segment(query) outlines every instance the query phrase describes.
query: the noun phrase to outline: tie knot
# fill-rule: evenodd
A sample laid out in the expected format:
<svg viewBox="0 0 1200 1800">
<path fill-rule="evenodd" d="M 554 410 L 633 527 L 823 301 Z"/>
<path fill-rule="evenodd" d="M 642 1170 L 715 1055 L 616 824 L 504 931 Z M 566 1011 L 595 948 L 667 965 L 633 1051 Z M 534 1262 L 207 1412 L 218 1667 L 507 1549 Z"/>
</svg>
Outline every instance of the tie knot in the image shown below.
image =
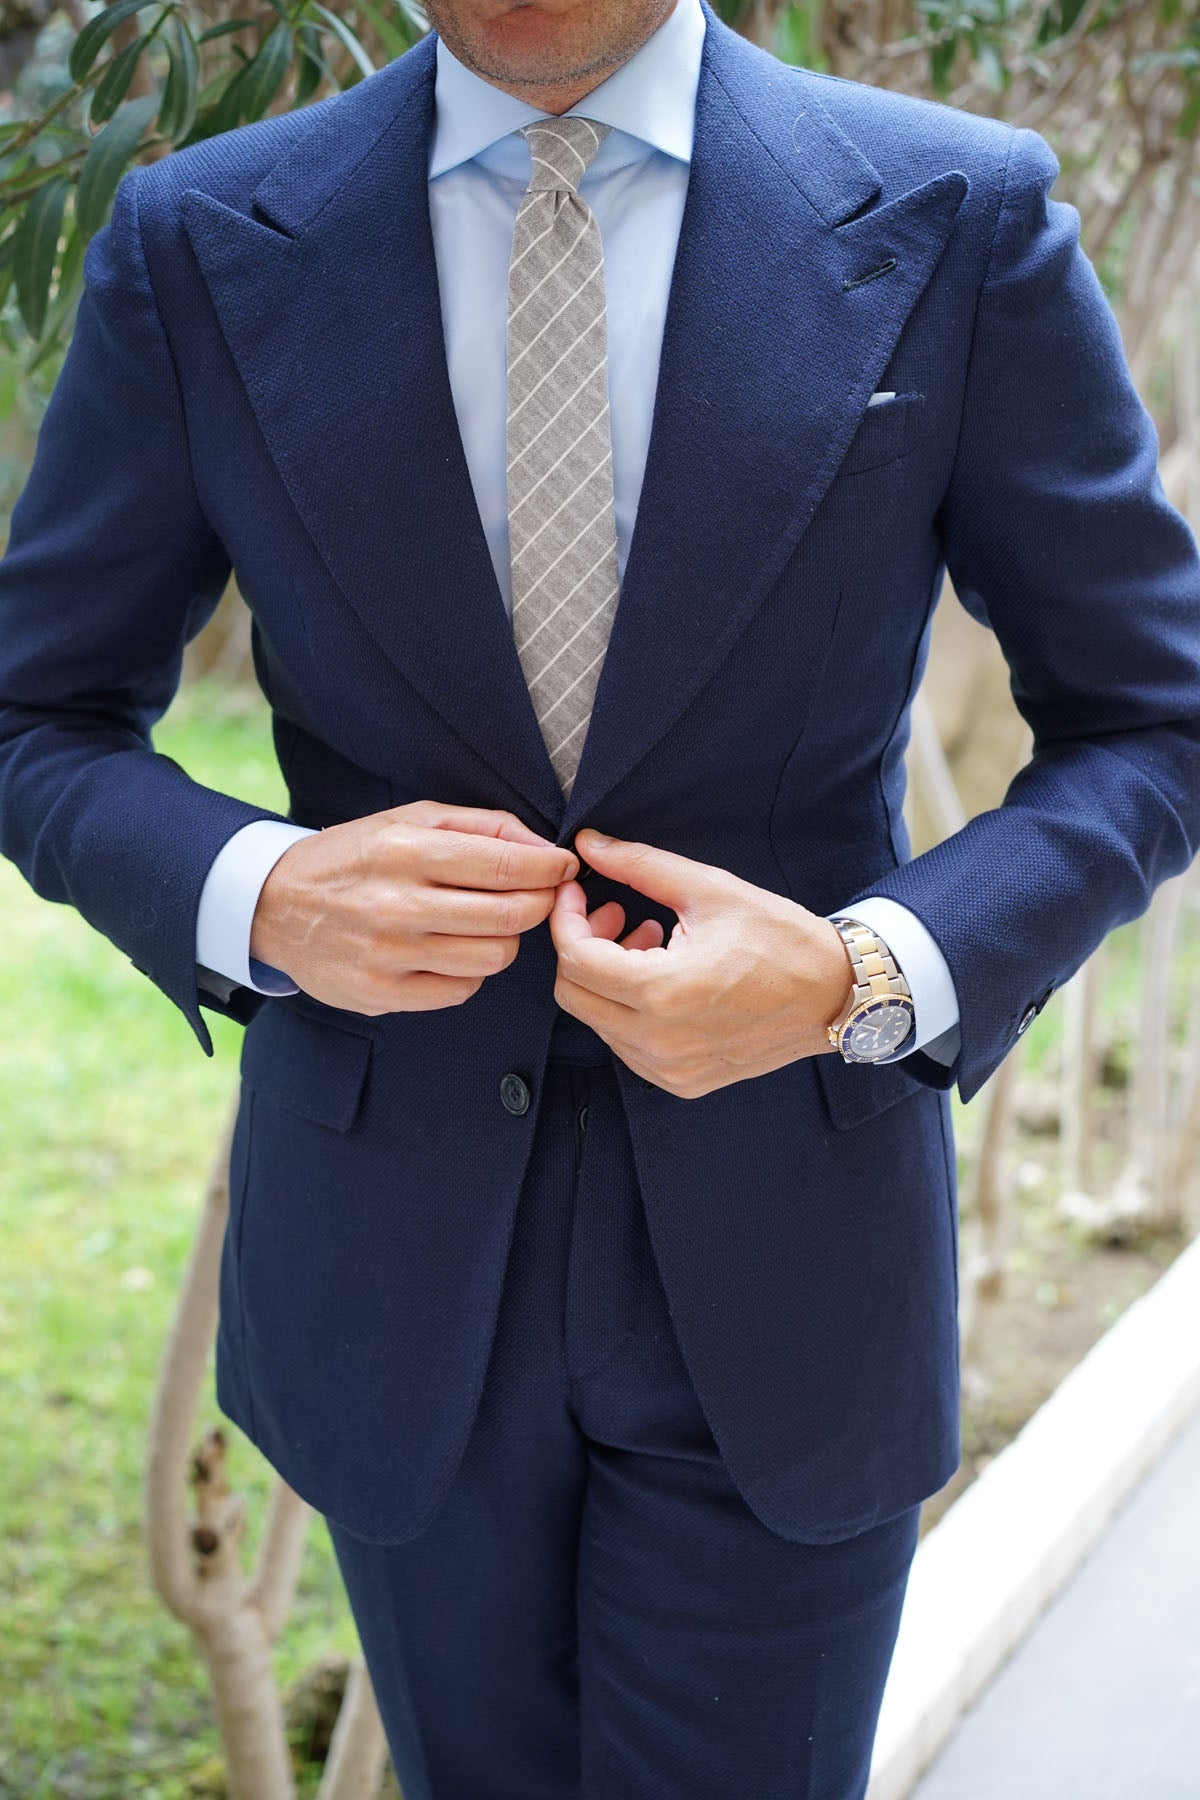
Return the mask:
<svg viewBox="0 0 1200 1800">
<path fill-rule="evenodd" d="M 532 169 L 529 191 L 575 191 L 611 126 L 576 115 L 565 115 L 537 120 L 518 130 L 530 145 Z"/>
</svg>

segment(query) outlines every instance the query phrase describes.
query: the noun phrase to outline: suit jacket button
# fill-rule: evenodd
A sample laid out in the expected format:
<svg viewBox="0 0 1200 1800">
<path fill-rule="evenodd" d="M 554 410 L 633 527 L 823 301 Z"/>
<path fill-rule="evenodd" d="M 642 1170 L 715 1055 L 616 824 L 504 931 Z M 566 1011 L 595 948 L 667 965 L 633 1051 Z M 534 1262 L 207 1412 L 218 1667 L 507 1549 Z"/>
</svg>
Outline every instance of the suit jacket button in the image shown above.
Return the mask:
<svg viewBox="0 0 1200 1800">
<path fill-rule="evenodd" d="M 1018 1024 L 1017 1031 L 1018 1036 L 1024 1033 L 1028 1028 L 1037 1014 L 1039 1008 L 1035 1005 L 1030 1005 L 1026 1010 Z"/>
<path fill-rule="evenodd" d="M 530 1105 L 531 1098 L 529 1086 L 520 1076 L 512 1072 L 507 1072 L 502 1076 L 500 1084 L 500 1097 L 505 1108 L 515 1115 L 525 1114 Z"/>
</svg>

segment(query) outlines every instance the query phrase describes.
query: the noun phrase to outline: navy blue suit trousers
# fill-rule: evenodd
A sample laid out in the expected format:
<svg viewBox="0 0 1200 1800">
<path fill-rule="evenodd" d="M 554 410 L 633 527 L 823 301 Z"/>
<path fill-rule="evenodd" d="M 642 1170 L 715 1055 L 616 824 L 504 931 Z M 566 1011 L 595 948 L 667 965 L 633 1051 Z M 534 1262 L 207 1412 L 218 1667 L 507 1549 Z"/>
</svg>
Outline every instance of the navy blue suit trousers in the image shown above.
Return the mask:
<svg viewBox="0 0 1200 1800">
<path fill-rule="evenodd" d="M 406 1800 L 862 1800 L 874 1731 L 917 1533 L 919 1507 L 832 1545 L 790 1541 L 767 1529 L 743 1501 L 724 1466 L 679 1350 L 648 1233 L 612 1059 L 587 1063 L 555 1053 L 578 1034 L 557 1030 L 516 1219 L 493 1347 L 473 1432 L 449 1493 L 422 1532 L 401 1546 L 371 1543 L 328 1521 Z"/>
</svg>

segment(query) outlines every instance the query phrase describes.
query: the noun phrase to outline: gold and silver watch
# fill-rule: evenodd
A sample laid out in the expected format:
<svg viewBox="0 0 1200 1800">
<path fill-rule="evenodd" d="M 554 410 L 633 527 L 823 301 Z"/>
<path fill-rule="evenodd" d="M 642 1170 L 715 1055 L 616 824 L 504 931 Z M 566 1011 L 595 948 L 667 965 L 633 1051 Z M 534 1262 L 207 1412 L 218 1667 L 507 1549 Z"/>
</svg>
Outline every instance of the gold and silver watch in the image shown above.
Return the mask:
<svg viewBox="0 0 1200 1800">
<path fill-rule="evenodd" d="M 850 917 L 834 917 L 831 921 L 838 930 L 852 965 L 854 984 L 850 1007 L 841 1019 L 827 1027 L 828 1040 L 847 1062 L 879 1062 L 897 1051 L 914 1029 L 915 1015 L 910 990 L 885 942 L 870 927 Z"/>
</svg>

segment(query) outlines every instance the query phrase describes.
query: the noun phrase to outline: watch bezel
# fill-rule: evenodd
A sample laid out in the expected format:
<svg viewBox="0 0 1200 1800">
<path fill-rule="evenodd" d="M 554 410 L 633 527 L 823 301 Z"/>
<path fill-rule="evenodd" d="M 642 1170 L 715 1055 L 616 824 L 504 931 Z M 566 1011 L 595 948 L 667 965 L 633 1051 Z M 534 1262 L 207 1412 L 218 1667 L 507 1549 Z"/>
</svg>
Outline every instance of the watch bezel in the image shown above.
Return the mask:
<svg viewBox="0 0 1200 1800">
<path fill-rule="evenodd" d="M 877 1063 L 893 1056 L 907 1040 L 915 1028 L 915 1008 L 912 997 L 892 994 L 871 996 L 853 1005 L 837 1028 L 837 1048 L 846 1062 L 867 1064 Z M 895 1046 L 882 1057 L 859 1055 L 849 1048 L 849 1039 L 856 1025 L 869 1015 L 878 1011 L 894 1011 L 905 1010 L 909 1019 L 909 1028 Z"/>
</svg>

